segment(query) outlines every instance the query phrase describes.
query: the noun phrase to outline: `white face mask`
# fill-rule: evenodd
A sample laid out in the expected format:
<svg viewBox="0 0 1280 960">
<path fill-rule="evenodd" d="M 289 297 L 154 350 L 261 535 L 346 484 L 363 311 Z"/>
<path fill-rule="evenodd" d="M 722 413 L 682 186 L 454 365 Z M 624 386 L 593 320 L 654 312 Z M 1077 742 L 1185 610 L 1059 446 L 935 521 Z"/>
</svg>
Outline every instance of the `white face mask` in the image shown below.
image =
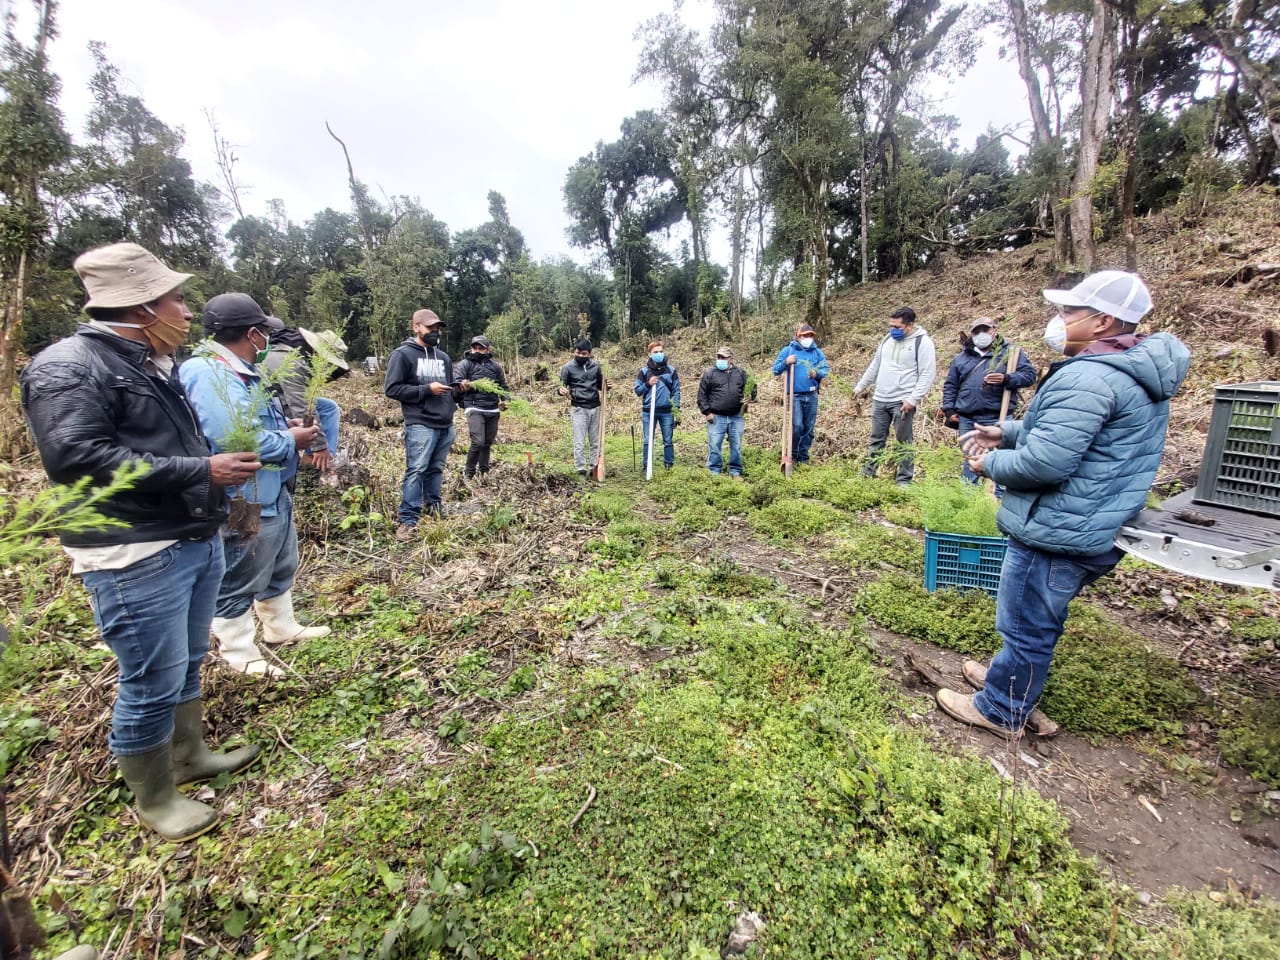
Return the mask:
<svg viewBox="0 0 1280 960">
<path fill-rule="evenodd" d="M 986 349 L 991 345 L 994 339 L 994 335 L 989 332 L 982 332 L 973 335 L 973 345 L 979 349 Z"/>
<path fill-rule="evenodd" d="M 811 337 L 801 337 L 798 342 L 803 349 L 808 349 L 812 347 L 814 343 L 814 339 Z"/>
<path fill-rule="evenodd" d="M 1050 349 L 1059 354 L 1064 353 L 1067 345 L 1067 331 L 1065 319 L 1061 315 L 1057 315 L 1048 322 L 1043 334 L 1043 340 Z"/>
<path fill-rule="evenodd" d="M 1043 340 L 1051 349 L 1058 353 L 1065 353 L 1069 343 L 1068 334 L 1068 324 L 1066 318 L 1059 313 L 1049 321 L 1043 334 Z M 1076 323 L 1102 315 L 1099 310 L 1071 322 Z"/>
</svg>

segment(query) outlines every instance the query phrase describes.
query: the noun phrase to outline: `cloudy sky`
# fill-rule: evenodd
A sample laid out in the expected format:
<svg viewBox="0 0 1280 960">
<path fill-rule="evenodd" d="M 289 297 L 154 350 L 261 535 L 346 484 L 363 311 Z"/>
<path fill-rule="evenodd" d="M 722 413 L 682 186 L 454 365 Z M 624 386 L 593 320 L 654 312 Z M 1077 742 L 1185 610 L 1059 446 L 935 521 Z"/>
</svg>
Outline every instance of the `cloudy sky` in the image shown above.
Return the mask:
<svg viewBox="0 0 1280 960">
<path fill-rule="evenodd" d="M 86 48 L 90 39 L 103 41 L 127 91 L 140 95 L 155 115 L 186 132 L 186 156 L 200 178 L 218 182 L 206 109 L 215 115 L 223 136 L 235 145 L 246 213 L 262 213 L 269 199 L 282 198 L 292 219 L 301 223 L 326 206 L 350 207 L 341 148 L 324 132 L 326 120 L 347 143 L 357 174 L 380 195 L 409 194 L 457 231 L 487 221 L 487 191 L 504 193 L 514 222 L 524 233 L 538 259 L 568 252 L 561 189 L 566 170 L 599 140 L 615 140 L 622 118 L 660 101 L 655 87 L 631 83 L 640 48 L 633 36 L 639 23 L 671 9 L 671 0 L 490 0 L 484 3 L 392 0 L 60 0 L 60 36 L 52 49 L 52 63 L 64 82 L 62 104 L 69 126 L 79 134 L 90 100 L 86 85 L 93 66 Z M 989 54 L 972 76 L 939 92 L 945 109 L 961 117 L 966 142 L 988 125 L 1021 121 L 1026 110 L 1015 70 Z M 703 0 L 688 0 L 683 19 L 699 27 L 711 21 Z M 25 0 L 8 0 L 22 12 Z"/>
</svg>

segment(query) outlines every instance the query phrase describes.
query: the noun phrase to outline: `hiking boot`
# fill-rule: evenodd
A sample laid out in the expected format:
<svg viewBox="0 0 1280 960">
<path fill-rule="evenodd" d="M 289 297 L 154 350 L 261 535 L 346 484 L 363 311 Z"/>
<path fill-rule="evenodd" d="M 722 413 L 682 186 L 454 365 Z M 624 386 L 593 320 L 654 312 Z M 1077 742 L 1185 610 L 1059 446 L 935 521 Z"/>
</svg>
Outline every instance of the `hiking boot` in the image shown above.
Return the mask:
<svg viewBox="0 0 1280 960">
<path fill-rule="evenodd" d="M 396 527 L 394 535 L 395 540 L 402 542 L 411 541 L 416 536 L 417 530 L 416 524 L 406 523 L 402 523 Z"/>
<path fill-rule="evenodd" d="M 952 718 L 970 726 L 977 727 L 1007 738 L 1017 736 L 1020 731 L 1012 731 L 1002 727 L 986 718 L 973 704 L 974 694 L 960 694 L 945 688 L 937 691 L 936 698 L 939 707 Z"/>
<path fill-rule="evenodd" d="M 1032 710 L 1025 722 L 1025 729 L 1029 732 L 1042 738 L 1050 738 L 1056 736 L 1060 731 L 1060 726 L 1037 707 Z M 987 668 L 977 661 L 967 659 L 962 666 L 962 672 L 966 681 L 976 690 L 982 690 L 985 686 Z"/>
</svg>

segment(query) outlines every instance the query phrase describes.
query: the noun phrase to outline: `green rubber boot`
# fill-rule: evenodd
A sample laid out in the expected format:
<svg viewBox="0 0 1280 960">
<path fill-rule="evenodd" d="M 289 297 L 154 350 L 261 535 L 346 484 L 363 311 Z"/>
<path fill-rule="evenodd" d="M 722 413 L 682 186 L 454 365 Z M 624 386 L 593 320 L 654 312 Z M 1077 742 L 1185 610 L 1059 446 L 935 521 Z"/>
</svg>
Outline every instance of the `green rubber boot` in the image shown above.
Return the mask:
<svg viewBox="0 0 1280 960">
<path fill-rule="evenodd" d="M 212 779 L 222 773 L 237 773 L 251 765 L 260 753 L 260 746 L 250 745 L 223 752 L 211 751 L 203 738 L 203 704 L 201 699 L 193 699 L 175 706 L 175 729 L 172 743 L 174 778 L 175 784 L 180 785 Z"/>
<path fill-rule="evenodd" d="M 172 743 L 168 742 L 157 748 L 144 754 L 118 756 L 117 761 L 125 782 L 134 793 L 139 821 L 168 840 L 181 841 L 196 837 L 213 828 L 219 820 L 219 812 L 208 805 L 185 797 L 175 788 Z"/>
</svg>

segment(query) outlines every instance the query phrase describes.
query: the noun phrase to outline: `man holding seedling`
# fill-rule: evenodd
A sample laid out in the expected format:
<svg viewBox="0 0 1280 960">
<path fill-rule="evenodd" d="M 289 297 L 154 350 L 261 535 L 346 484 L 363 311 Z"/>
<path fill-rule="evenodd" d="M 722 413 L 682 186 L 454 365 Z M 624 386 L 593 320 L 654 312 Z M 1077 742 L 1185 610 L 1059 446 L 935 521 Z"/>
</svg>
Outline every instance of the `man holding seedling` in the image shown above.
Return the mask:
<svg viewBox="0 0 1280 960">
<path fill-rule="evenodd" d="M 455 437 L 453 419 L 455 410 L 453 365 L 450 358 L 439 346 L 445 323 L 431 309 L 420 309 L 412 315 L 413 337 L 404 341 L 388 358 L 384 384 L 384 394 L 400 403 L 404 418 L 406 462 L 396 539 L 406 541 L 414 537 L 421 513 L 436 517 L 442 516 L 442 492 L 444 467 Z"/>
<path fill-rule="evenodd" d="M 173 271 L 137 244 L 120 243 L 88 251 L 73 264 L 90 297 L 84 308 L 91 319 L 74 334 L 41 351 L 21 375 L 21 399 L 46 472 L 54 483 L 72 484 L 87 477 L 102 486 L 122 464 L 141 461 L 150 469 L 130 487 L 97 505 L 117 526 L 60 534 L 63 546 L 89 593 L 99 631 L 120 664 L 109 745 L 135 798 L 139 822 L 170 840 L 185 840 L 211 830 L 220 816 L 215 808 L 180 794 L 174 786 L 243 770 L 258 756 L 256 745 L 216 754 L 204 743 L 200 669 L 208 650 L 210 625 L 225 562 L 219 527 L 227 515 L 225 488 L 248 481 L 262 465 L 249 451 L 213 454 L 174 372 L 173 350 L 187 341 L 191 318 L 183 288 L 192 275 Z"/>
<path fill-rule="evenodd" d="M 459 401 L 467 421 L 470 445 L 464 470 L 464 479 L 473 480 L 478 473 L 482 478 L 489 472 L 491 450 L 497 437 L 502 399 L 508 389 L 502 366 L 493 358 L 491 344 L 487 337 L 479 334 L 471 339 L 470 349 L 456 368 L 455 375 L 458 379 Z"/>
<path fill-rule="evenodd" d="M 258 517 L 258 524 L 238 524 L 235 511 L 223 528 L 227 568 L 220 587 L 212 630 L 219 641 L 221 658 L 233 669 L 251 676 L 279 676 L 280 669 L 267 661 L 256 642 L 255 610 L 263 626 L 262 640 L 272 646 L 329 635 L 329 627 L 304 627 L 295 616 L 291 591 L 300 561 L 289 482 L 299 466 L 299 451 L 307 450 L 320 434 L 319 426 L 304 427 L 300 419 L 289 420 L 259 365 L 266 359 L 272 335 L 284 329 L 280 320 L 267 316 L 254 299 L 244 293 L 224 293 L 207 300 L 202 312 L 202 326 L 211 336 L 180 369 L 179 375 L 204 430 L 217 451 L 254 446 L 265 467 L 248 482 L 232 490 L 233 507 L 238 496 Z"/>
<path fill-rule="evenodd" d="M 997 596 L 996 627 L 1004 643 L 987 668 L 973 660 L 964 663 L 964 678 L 979 691 L 971 696 L 943 688 L 935 694 L 942 711 L 964 723 L 1009 736 L 1026 729 L 1044 736 L 1056 732 L 1056 725 L 1036 709 L 1072 599 L 1117 563 L 1121 553 L 1113 544 L 1119 528 L 1142 510 L 1162 457 L 1171 400 L 1189 368 L 1189 350 L 1170 333 L 1136 334 L 1137 324 L 1153 305 L 1147 287 L 1136 274 L 1105 270 L 1086 278 L 1070 290 L 1044 290 L 1044 297 L 1059 308 L 1043 334 L 1047 345 L 1067 358 L 1052 365 L 1022 419 L 975 428 L 960 438 L 974 474 L 989 477 L 1006 488 L 996 520 L 1008 539 Z"/>
<path fill-rule="evenodd" d="M 319 430 L 318 437 L 307 451 L 316 470 L 323 472 L 331 468 L 339 446 L 341 408 L 334 400 L 315 395 L 325 382 L 335 380 L 347 374 L 350 368 L 345 358 L 346 343 L 332 331 L 313 332 L 304 328 L 286 328 L 272 336 L 270 348 L 263 365 L 267 372 L 275 378 L 274 387 L 280 398 L 286 417 L 293 419 L 304 419 L 312 415 Z"/>
<path fill-rule="evenodd" d="M 999 335 L 996 319 L 988 317 L 978 317 L 969 326 L 970 335 L 961 351 L 951 362 L 943 387 L 942 408 L 947 424 L 963 435 L 978 425 L 990 425 L 997 422 L 1004 402 L 1004 393 L 1010 393 L 1008 409 L 1011 415 L 1016 411 L 1017 391 L 1034 385 L 1037 372 L 1024 352 Z M 962 469 L 964 480 L 976 484 L 979 478 L 970 470 L 966 460 Z M 1012 372 L 1008 369 L 1011 358 L 1014 364 Z"/>
<path fill-rule="evenodd" d="M 912 308 L 904 306 L 890 314 L 888 333 L 878 346 L 872 361 L 854 388 L 854 397 L 862 397 L 872 390 L 871 433 L 868 455 L 864 468 L 864 476 L 874 478 L 892 427 L 895 440 L 908 448 L 914 441 L 913 425 L 915 412 L 929 392 L 936 377 L 936 347 L 927 332 L 916 323 L 916 314 Z M 910 484 L 914 475 L 914 459 L 909 450 L 899 455 L 895 479 L 900 487 Z"/>
</svg>

